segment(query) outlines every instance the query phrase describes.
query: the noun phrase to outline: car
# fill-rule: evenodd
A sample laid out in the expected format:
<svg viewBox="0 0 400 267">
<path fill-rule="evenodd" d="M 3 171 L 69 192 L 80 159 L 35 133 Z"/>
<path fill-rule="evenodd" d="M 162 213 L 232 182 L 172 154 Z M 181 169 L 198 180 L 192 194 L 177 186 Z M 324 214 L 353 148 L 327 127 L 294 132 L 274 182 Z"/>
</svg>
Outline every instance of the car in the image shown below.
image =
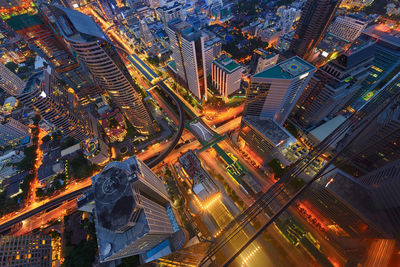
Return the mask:
<svg viewBox="0 0 400 267">
<path fill-rule="evenodd" d="M 294 154 L 298 157 L 301 157 L 303 155 L 299 152 L 297 152 Z"/>
</svg>

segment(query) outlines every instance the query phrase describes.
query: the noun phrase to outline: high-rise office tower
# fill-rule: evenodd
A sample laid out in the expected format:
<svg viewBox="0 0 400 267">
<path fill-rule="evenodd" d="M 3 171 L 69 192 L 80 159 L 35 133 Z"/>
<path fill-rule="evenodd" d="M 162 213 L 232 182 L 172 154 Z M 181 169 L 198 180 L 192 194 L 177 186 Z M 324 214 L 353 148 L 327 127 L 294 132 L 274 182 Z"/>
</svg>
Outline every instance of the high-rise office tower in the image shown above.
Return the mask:
<svg viewBox="0 0 400 267">
<path fill-rule="evenodd" d="M 229 96 L 240 89 L 240 86 L 242 74 L 242 67 L 233 60 L 225 55 L 223 55 L 217 59 L 213 61 L 212 68 L 212 82 L 213 84 L 225 101 L 227 101 Z"/>
<path fill-rule="evenodd" d="M 351 109 L 358 110 L 363 106 L 380 91 L 385 84 L 389 80 L 398 73 L 398 68 L 400 65 L 400 38 L 397 31 L 393 30 L 388 26 L 383 24 L 377 24 L 371 26 L 364 30 L 359 39 L 370 40 L 376 42 L 375 49 L 375 55 L 373 64 L 369 71 L 369 75 L 364 81 L 360 90 L 349 102 Z"/>
<path fill-rule="evenodd" d="M 4 236 L 0 238 L 0 252 L 2 256 L 0 259 L 0 266 L 8 266 L 12 267 L 25 266 L 39 266 L 48 267 L 52 266 L 52 254 L 51 237 L 47 236 L 33 235 L 25 235 L 23 236 Z"/>
<path fill-rule="evenodd" d="M 146 19 L 141 19 L 139 23 L 140 32 L 140 36 L 142 41 L 145 45 L 151 45 L 152 41 L 153 41 L 153 37 L 151 31 L 150 31 L 148 26 L 145 20 Z"/>
<path fill-rule="evenodd" d="M 104 262 L 144 253 L 166 240 L 174 231 L 171 219 L 171 213 L 169 199 L 164 184 L 141 160 L 136 157 L 132 157 L 120 162 L 114 162 L 110 163 L 98 174 L 92 177 L 92 189 L 86 194 L 86 198 L 93 198 L 94 202 L 94 213 L 100 260 Z M 78 201 L 78 208 L 83 202 L 83 198 Z"/>
<path fill-rule="evenodd" d="M 25 105 L 35 112 L 41 115 L 46 120 L 55 126 L 66 135 L 70 135 L 78 140 L 83 140 L 91 135 L 90 125 L 80 106 L 77 96 L 74 94 L 73 90 L 67 88 L 63 82 L 56 77 L 52 71 L 44 70 L 36 73 L 29 78 L 24 89 L 14 96 Z"/>
<path fill-rule="evenodd" d="M 140 93 L 136 90 L 138 87 L 133 80 L 114 46 L 98 25 L 88 16 L 72 9 L 51 6 L 57 24 L 64 38 L 85 64 L 93 75 L 96 80 L 108 93 L 120 108 L 126 117 L 141 134 L 151 134 L 154 130 L 152 123 L 152 118 L 142 100 Z"/>
<path fill-rule="evenodd" d="M 333 35 L 347 42 L 352 42 L 356 40 L 360 36 L 362 32 L 367 26 L 368 22 L 362 18 L 354 15 L 350 15 L 346 16 L 338 16 L 334 22 L 331 25 L 328 30 L 329 34 Z"/>
<path fill-rule="evenodd" d="M 88 72 L 75 58 L 62 40 L 62 38 L 48 17 L 46 6 L 41 9 L 39 9 L 33 14 L 27 13 L 10 17 L 6 22 L 9 26 L 25 39 L 28 44 L 42 57 L 50 64 L 55 71 L 56 75 L 58 76 L 72 87 L 73 87 L 76 92 L 82 91 L 82 95 L 94 95 L 101 92 L 99 88 L 95 86 Z"/>
<path fill-rule="evenodd" d="M 369 187 L 371 191 L 372 202 L 374 203 L 374 207 L 378 212 L 382 212 L 384 217 L 387 220 L 383 220 L 385 224 L 385 230 L 391 234 L 396 238 L 400 238 L 400 228 L 398 227 L 400 224 L 400 177 L 400 159 L 391 162 L 372 172 L 366 174 L 358 178 L 357 181 L 363 185 Z"/>
<path fill-rule="evenodd" d="M 204 36 L 200 31 L 196 30 L 189 24 L 179 19 L 175 19 L 168 24 L 167 31 L 169 38 L 171 48 L 176 65 L 177 74 L 189 91 L 200 100 L 207 99 L 206 63 L 204 51 Z"/>
<path fill-rule="evenodd" d="M 295 34 L 291 43 L 290 50 L 304 59 L 308 59 L 314 49 L 321 41 L 327 28 L 335 13 L 341 0 L 307 0 L 303 8 L 299 23 L 296 28 Z"/>
<path fill-rule="evenodd" d="M 245 106 L 244 115 L 249 116 L 274 119 L 278 124 L 282 125 L 285 121 L 293 108 L 308 82 L 313 75 L 316 67 L 298 57 L 293 57 L 261 72 L 256 74 L 251 77 L 246 99 Z"/>
<path fill-rule="evenodd" d="M 295 120 L 301 125 L 306 128 L 314 126 L 330 115 L 332 115 L 340 110 L 361 87 L 362 82 L 366 79 L 369 74 L 369 69 L 372 65 L 374 58 L 375 44 L 372 42 L 361 42 L 354 46 L 349 50 L 330 62 L 319 68 L 306 87 L 295 107 L 293 111 Z"/>
<path fill-rule="evenodd" d="M 295 21 L 299 19 L 300 15 L 301 12 L 295 8 L 284 8 L 280 13 L 280 17 L 279 25 L 282 30 L 282 34 L 289 32 L 292 28 L 293 25 Z"/>
<path fill-rule="evenodd" d="M 22 139 L 29 136 L 30 135 L 29 130 L 27 126 L 12 118 L 11 117 L 7 118 L 0 116 L 0 146 L 14 145 L 19 143 Z"/>
<path fill-rule="evenodd" d="M 358 136 L 350 145 L 346 150 L 345 153 L 351 160 L 353 164 L 365 171 L 370 171 L 383 166 L 388 162 L 400 159 L 400 102 L 397 101 L 389 106 L 373 121 L 368 125 L 366 129 L 361 132 L 357 131 L 353 133 Z M 399 79 L 395 85 L 391 86 L 388 90 L 400 91 Z M 371 110 L 371 112 L 367 112 L 366 116 L 375 111 L 376 108 Z"/>
<path fill-rule="evenodd" d="M 25 82 L 23 81 L 15 74 L 2 64 L 0 64 L 0 88 L 1 88 L 5 91 L 10 93 L 13 94 L 20 92 L 25 86 Z"/>
</svg>

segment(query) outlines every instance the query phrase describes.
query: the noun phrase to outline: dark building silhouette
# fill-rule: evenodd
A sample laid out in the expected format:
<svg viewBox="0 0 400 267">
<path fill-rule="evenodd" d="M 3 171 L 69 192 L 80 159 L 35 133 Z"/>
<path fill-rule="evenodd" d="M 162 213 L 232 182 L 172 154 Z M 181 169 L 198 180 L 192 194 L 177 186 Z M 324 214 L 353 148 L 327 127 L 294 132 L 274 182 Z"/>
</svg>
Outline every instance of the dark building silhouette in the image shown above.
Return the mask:
<svg viewBox="0 0 400 267">
<path fill-rule="evenodd" d="M 308 0 L 303 8 L 301 17 L 291 44 L 289 50 L 306 60 L 311 54 L 313 50 L 319 43 L 322 39 L 326 30 L 336 11 L 341 1 L 339 0 Z"/>
</svg>

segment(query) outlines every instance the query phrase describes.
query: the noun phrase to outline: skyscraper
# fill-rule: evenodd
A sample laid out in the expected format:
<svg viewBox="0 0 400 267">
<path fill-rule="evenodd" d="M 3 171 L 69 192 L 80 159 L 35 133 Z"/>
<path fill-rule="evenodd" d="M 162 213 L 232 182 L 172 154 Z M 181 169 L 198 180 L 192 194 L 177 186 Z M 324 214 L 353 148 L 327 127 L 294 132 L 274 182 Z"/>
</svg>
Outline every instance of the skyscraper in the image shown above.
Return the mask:
<svg viewBox="0 0 400 267">
<path fill-rule="evenodd" d="M 29 78 L 24 89 L 18 94 L 14 96 L 33 111 L 41 115 L 46 120 L 55 126 L 66 135 L 70 135 L 78 140 L 83 140 L 90 136 L 92 131 L 89 127 L 89 123 L 84 115 L 77 98 L 73 91 L 65 86 L 65 83 L 58 79 L 51 70 L 44 70 L 36 73 Z"/>
<path fill-rule="evenodd" d="M 27 235 L 23 236 L 4 236 L 0 238 L 0 252 L 2 256 L 0 259 L 0 265 L 3 266 L 17 267 L 20 266 L 39 266 L 48 267 L 52 266 L 51 239 L 49 236 L 31 235 Z"/>
<path fill-rule="evenodd" d="M 189 91 L 200 100 L 207 99 L 207 83 L 206 78 L 207 76 L 206 71 L 204 50 L 204 37 L 200 31 L 196 30 L 189 24 L 179 19 L 175 19 L 170 22 L 167 28 L 167 32 L 169 37 L 171 49 L 173 53 L 173 57 L 175 61 L 177 73 L 182 82 Z"/>
<path fill-rule="evenodd" d="M 371 196 L 376 210 L 383 213 L 385 226 L 386 232 L 390 232 L 395 238 L 400 238 L 400 231 L 399 227 L 400 221 L 400 194 L 400 159 L 391 162 L 378 169 L 363 176 L 357 179 L 362 184 L 369 187 L 371 190 Z"/>
<path fill-rule="evenodd" d="M 50 64 L 55 71 L 56 75 L 60 77 L 78 92 L 82 91 L 82 95 L 92 95 L 102 92 L 99 88 L 95 86 L 88 72 L 74 57 L 63 41 L 59 33 L 57 32 L 46 14 L 47 10 L 44 6 L 43 9 L 37 9 L 34 14 L 27 13 L 11 17 L 11 18 L 6 21 L 8 25 L 24 38 L 29 45 L 33 49 Z"/>
<path fill-rule="evenodd" d="M 120 162 L 114 162 L 110 163 L 98 174 L 92 177 L 92 188 L 89 195 L 94 199 L 94 213 L 100 260 L 102 262 L 113 260 L 144 253 L 166 240 L 174 231 L 172 219 L 168 209 L 170 209 L 169 198 L 163 183 L 141 160 L 136 157 L 132 157 Z"/>
<path fill-rule="evenodd" d="M 29 133 L 29 129 L 27 126 L 12 118 L 6 118 L 2 116 L 0 116 L 0 146 L 19 144 L 20 140 L 31 135 Z"/>
<path fill-rule="evenodd" d="M 313 75 L 315 70 L 315 67 L 298 57 L 293 57 L 261 72 L 256 74 L 251 77 L 246 99 L 245 106 L 244 115 L 249 116 L 274 119 L 278 124 L 282 125 L 285 121 L 293 108 L 308 82 Z"/>
<path fill-rule="evenodd" d="M 138 87 L 133 80 L 123 62 L 112 43 L 97 24 L 88 16 L 72 9 L 51 6 L 57 24 L 64 38 L 90 70 L 96 80 L 108 93 L 120 108 L 126 117 L 141 134 L 150 134 L 154 131 L 152 123 L 152 119 L 141 98 Z"/>
<path fill-rule="evenodd" d="M 0 88 L 1 88 L 5 91 L 10 93 L 13 94 L 20 92 L 24 88 L 25 84 L 25 82 L 23 81 L 15 74 L 2 64 L 0 64 Z"/>
<path fill-rule="evenodd" d="M 337 112 L 350 100 L 350 98 L 360 90 L 362 82 L 366 79 L 369 74 L 369 69 L 372 65 L 374 58 L 375 46 L 373 42 L 361 42 L 349 50 L 320 68 L 311 79 L 301 96 L 293 112 L 296 122 L 306 128 L 314 126 L 323 120 L 324 118 Z"/>
<path fill-rule="evenodd" d="M 307 0 L 303 8 L 299 23 L 296 28 L 295 34 L 291 43 L 290 50 L 303 59 L 308 59 L 314 49 L 321 41 L 327 28 L 335 13 L 340 3 L 340 0 Z"/>
<path fill-rule="evenodd" d="M 212 82 L 218 91 L 225 101 L 227 101 L 229 96 L 240 89 L 241 78 L 242 74 L 242 69 L 240 65 L 230 58 L 225 55 L 223 55 L 217 59 L 213 61 L 212 68 Z"/>
<path fill-rule="evenodd" d="M 388 162 L 400 159 L 400 102 L 397 101 L 385 109 L 375 120 L 370 123 L 366 129 L 359 133 L 355 132 L 354 134 L 359 136 L 353 141 L 345 152 L 347 156 L 351 158 L 351 162 L 358 167 L 365 171 L 371 171 L 383 166 Z M 391 86 L 390 90 L 398 92 L 400 91 L 399 81 L 398 79 L 396 85 Z M 367 112 L 367 115 L 376 110 L 371 109 L 371 112 Z"/>
</svg>

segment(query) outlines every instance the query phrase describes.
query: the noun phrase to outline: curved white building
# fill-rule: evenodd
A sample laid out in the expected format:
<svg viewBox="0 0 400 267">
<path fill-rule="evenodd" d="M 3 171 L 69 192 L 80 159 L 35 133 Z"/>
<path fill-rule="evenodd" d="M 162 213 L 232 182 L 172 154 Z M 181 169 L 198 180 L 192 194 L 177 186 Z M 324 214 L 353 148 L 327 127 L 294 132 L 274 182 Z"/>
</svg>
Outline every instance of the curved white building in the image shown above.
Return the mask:
<svg viewBox="0 0 400 267">
<path fill-rule="evenodd" d="M 70 93 L 59 79 L 45 71 L 40 71 L 29 78 L 23 91 L 15 97 L 35 112 L 41 115 L 44 119 L 53 124 L 65 135 L 69 135 L 81 141 L 87 138 L 91 135 L 91 130 L 88 122 L 83 114 L 77 98 L 72 91 Z"/>
<path fill-rule="evenodd" d="M 52 7 L 55 15 L 56 23 L 60 29 L 64 38 L 77 54 L 91 72 L 99 84 L 105 88 L 108 93 L 120 108 L 127 118 L 140 133 L 145 134 L 150 134 L 153 132 L 152 119 L 141 98 L 140 93 L 135 90 L 135 84 L 114 46 L 101 29 L 91 18 L 75 10 L 59 7 Z"/>
</svg>

